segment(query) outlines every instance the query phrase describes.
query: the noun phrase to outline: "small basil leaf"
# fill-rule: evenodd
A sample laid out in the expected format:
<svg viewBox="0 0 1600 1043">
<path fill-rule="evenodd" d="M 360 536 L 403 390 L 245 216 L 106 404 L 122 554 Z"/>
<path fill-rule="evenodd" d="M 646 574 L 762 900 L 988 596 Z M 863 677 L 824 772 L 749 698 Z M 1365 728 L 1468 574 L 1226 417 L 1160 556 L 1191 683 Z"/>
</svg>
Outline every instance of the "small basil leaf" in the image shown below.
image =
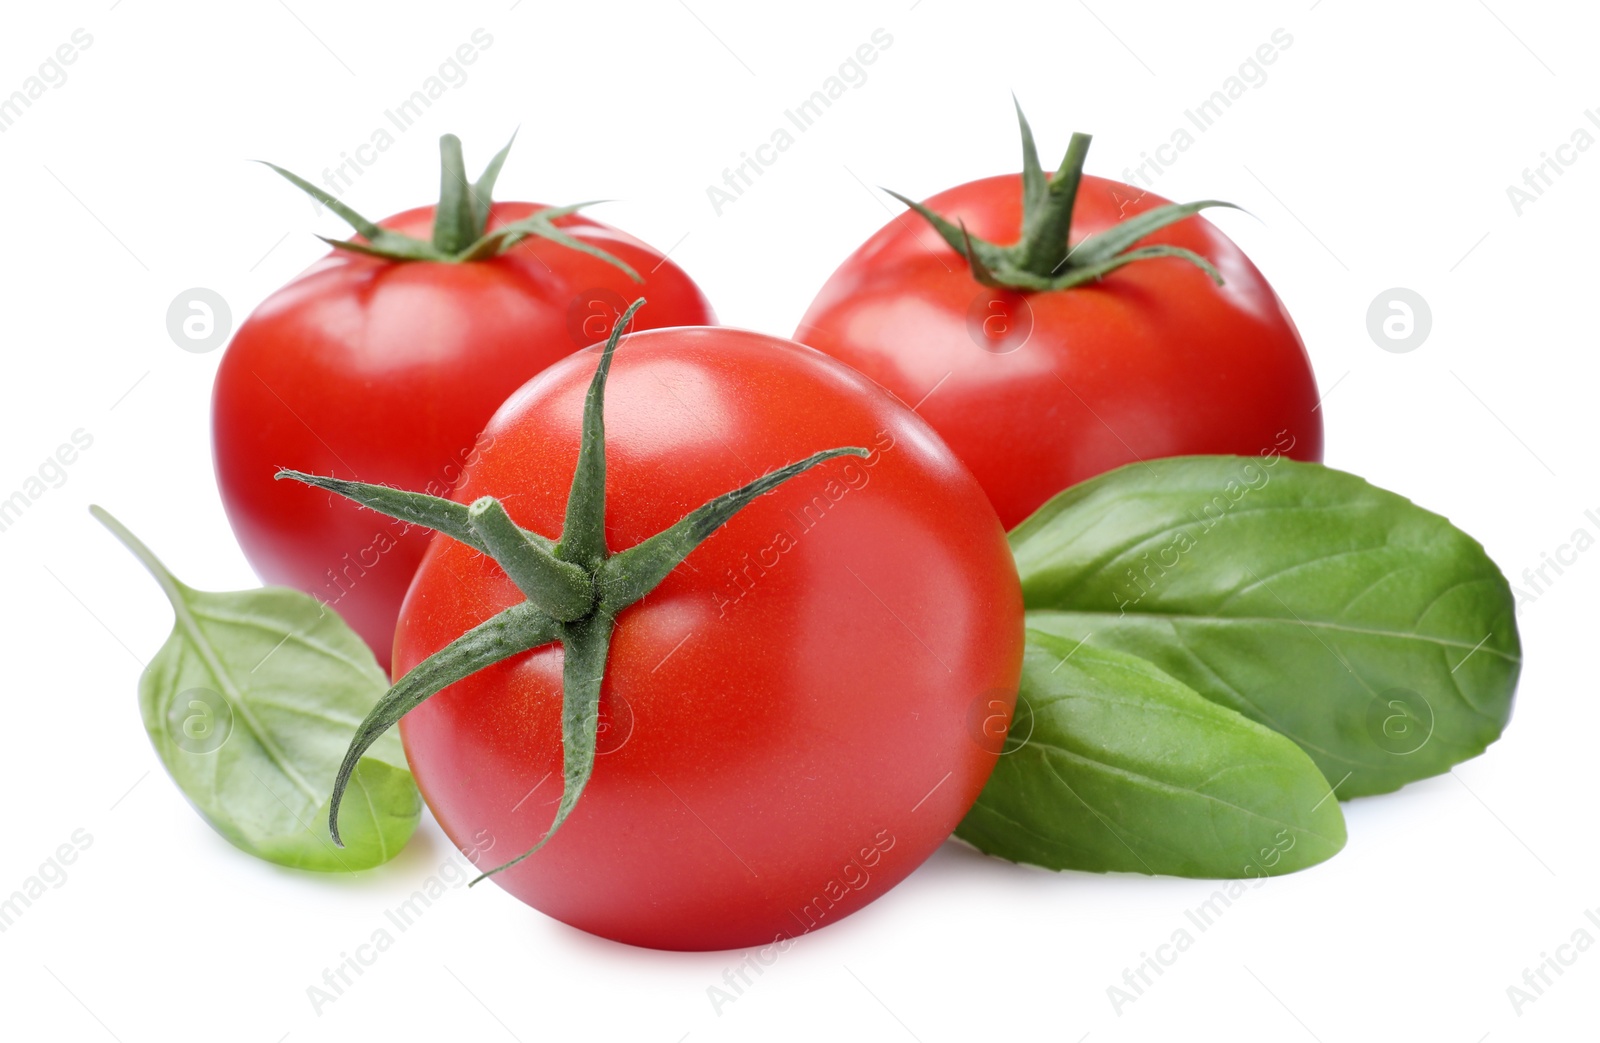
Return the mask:
<svg viewBox="0 0 1600 1043">
<path fill-rule="evenodd" d="M 1262 459 L 1225 456 L 1164 459 L 1112 471 L 1059 494 L 1011 533 L 1031 628 L 1127 652 L 1149 660 L 1199 693 L 1291 737 L 1311 755 L 1341 798 L 1387 792 L 1477 755 L 1500 735 L 1509 717 L 1520 666 L 1520 645 L 1509 584 L 1478 543 L 1443 518 L 1345 472 L 1267 454 Z"/>
<path fill-rule="evenodd" d="M 358 767 L 339 818 L 345 848 L 335 847 L 327 830 L 328 805 L 335 774 L 352 734 L 389 684 L 365 643 L 331 609 L 301 593 L 279 587 L 225 594 L 196 591 L 177 581 L 142 543 L 102 509 L 90 509 L 147 567 L 167 595 L 176 616 L 173 633 L 147 666 L 138 683 L 144 725 L 166 770 L 201 816 L 221 835 L 246 852 L 281 865 L 321 871 L 352 871 L 380 865 L 398 853 L 418 825 L 422 804 L 397 735 L 391 734 L 376 742 Z"/>
<path fill-rule="evenodd" d="M 976 804 L 955 833 L 989 854 L 1051 868 L 1217 878 L 1280 875 L 1321 862 L 1342 849 L 1346 836 L 1341 808 L 1310 758 L 1288 739 L 1208 700 L 1147 662 L 1125 654 L 1028 631 L 1017 713 L 1006 750 Z"/>
</svg>

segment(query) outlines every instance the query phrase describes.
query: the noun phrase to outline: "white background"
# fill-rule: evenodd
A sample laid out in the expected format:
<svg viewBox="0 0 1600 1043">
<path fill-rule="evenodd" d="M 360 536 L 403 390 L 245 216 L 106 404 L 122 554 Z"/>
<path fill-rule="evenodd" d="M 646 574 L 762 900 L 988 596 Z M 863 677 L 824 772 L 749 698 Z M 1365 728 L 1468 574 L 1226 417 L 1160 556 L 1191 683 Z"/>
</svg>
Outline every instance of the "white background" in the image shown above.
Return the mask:
<svg viewBox="0 0 1600 1043">
<path fill-rule="evenodd" d="M 0 1032 L 10 1038 L 280 1041 L 359 1038 L 897 1040 L 1570 1040 L 1594 1033 L 1600 949 L 1588 951 L 1519 1016 L 1506 989 L 1573 935 L 1600 901 L 1592 767 L 1599 716 L 1592 663 L 1600 552 L 1587 553 L 1536 592 L 1521 576 L 1583 528 L 1600 536 L 1594 445 L 1597 148 L 1518 215 L 1506 189 L 1581 126 L 1600 99 L 1595 11 L 1580 3 L 1410 2 L 956 4 L 953 0 L 778 7 L 718 0 L 603 6 L 500 0 L 442 5 L 97 1 L 8 8 L 0 42 L 0 95 L 15 89 L 79 27 L 94 37 L 67 78 L 0 135 L 4 357 L 0 497 L 18 488 L 76 428 L 94 445 L 0 540 L 5 642 L 0 893 L 10 893 L 78 828 L 94 838 L 67 877 L 0 936 Z M 1514 720 L 1500 743 L 1447 776 L 1348 804 L 1349 848 L 1330 863 L 1249 891 L 1137 1001 L 1115 1012 L 1106 989 L 1182 926 L 1213 883 L 1023 870 L 949 843 L 899 888 L 862 913 L 799 942 L 720 1015 L 706 993 L 740 954 L 667 955 L 582 936 L 489 887 L 450 891 L 336 1002 L 315 1013 L 306 992 L 453 852 L 430 820 L 396 862 L 354 880 L 283 871 L 242 856 L 200 823 L 162 772 L 137 719 L 135 677 L 171 625 L 159 591 L 84 509 L 107 504 L 193 585 L 228 590 L 256 582 L 232 541 L 213 483 L 207 427 L 209 388 L 219 355 L 182 352 L 166 333 L 167 305 L 189 286 L 219 290 L 238 319 L 322 252 L 311 233 L 346 234 L 252 158 L 320 177 L 480 26 L 494 38 L 468 76 L 368 171 L 346 198 L 374 217 L 434 199 L 438 133 L 461 134 L 474 170 L 520 125 L 499 195 L 553 203 L 610 197 L 594 214 L 674 253 L 730 323 L 787 335 L 832 267 L 897 209 L 874 185 L 920 195 L 1019 165 L 1009 91 L 1023 100 L 1050 165 L 1074 128 L 1096 132 L 1089 171 L 1115 176 L 1156 146 L 1280 27 L 1293 46 L 1154 186 L 1168 198 L 1230 198 L 1252 213 L 1211 212 L 1273 281 L 1301 327 L 1326 396 L 1327 461 L 1408 495 L 1479 537 L 1529 599 L 1520 610 L 1526 662 Z M 894 37 L 864 83 L 841 100 L 738 201 L 717 217 L 705 193 L 880 26 Z M 1432 334 L 1412 353 L 1382 351 L 1366 331 L 1368 305 L 1395 286 L 1417 290 L 1432 307 Z"/>
</svg>

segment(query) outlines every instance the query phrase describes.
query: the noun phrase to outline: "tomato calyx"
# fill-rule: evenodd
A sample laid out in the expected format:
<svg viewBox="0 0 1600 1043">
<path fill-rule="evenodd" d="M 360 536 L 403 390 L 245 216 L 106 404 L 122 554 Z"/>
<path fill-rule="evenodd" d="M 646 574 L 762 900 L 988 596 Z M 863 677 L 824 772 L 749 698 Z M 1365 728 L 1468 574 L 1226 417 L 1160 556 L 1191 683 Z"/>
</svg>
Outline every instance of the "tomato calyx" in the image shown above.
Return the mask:
<svg viewBox="0 0 1600 1043">
<path fill-rule="evenodd" d="M 603 396 L 614 353 L 633 315 L 646 302 L 639 298 L 617 319 L 585 397 L 580 446 L 560 538 L 555 541 L 516 525 L 497 498 L 485 496 L 468 505 L 425 494 L 284 469 L 275 475 L 331 491 L 396 519 L 435 530 L 495 559 L 526 599 L 470 629 L 399 678 L 358 727 L 336 775 L 329 810 L 330 836 L 342 847 L 338 826 L 339 805 L 362 754 L 405 714 L 447 686 L 503 659 L 558 641 L 564 648 L 562 713 L 563 791 L 552 823 L 542 838 L 524 854 L 477 877 L 474 884 L 523 860 L 546 844 L 571 812 L 591 776 L 595 757 L 599 704 L 610 642 L 618 614 L 653 591 L 691 552 L 752 501 L 823 462 L 841 456 L 867 457 L 865 448 L 841 447 L 818 452 L 710 500 L 667 528 L 625 550 L 611 553 L 605 539 L 606 464 Z"/>
<path fill-rule="evenodd" d="M 573 214 L 597 201 L 541 209 L 519 220 L 487 232 L 495 182 L 516 136 L 495 155 L 475 183 L 467 180 L 460 140 L 453 133 L 441 136 L 441 187 L 430 241 L 381 227 L 320 187 L 271 162 L 262 162 L 352 226 L 360 239 L 343 240 L 317 236 L 333 248 L 399 262 L 464 263 L 491 259 L 507 252 L 529 237 L 540 237 L 594 257 L 618 268 L 636 282 L 644 282 L 638 272 L 615 255 L 573 236 L 555 225 L 556 220 Z"/>
<path fill-rule="evenodd" d="M 1026 291 L 1062 290 L 1097 280 L 1124 265 L 1153 258 L 1176 257 L 1195 265 L 1219 286 L 1224 280 L 1211 262 L 1193 250 L 1170 244 L 1135 245 L 1144 237 L 1209 207 L 1237 207 L 1230 203 L 1214 200 L 1162 205 L 1127 219 L 1108 229 L 1069 246 L 1071 218 L 1092 135 L 1074 132 L 1060 167 L 1048 177 L 1041 167 L 1030 126 L 1017 103 L 1023 150 L 1023 219 L 1021 235 L 1016 243 L 1005 247 L 970 235 L 963 222 L 952 222 L 920 203 L 891 190 L 884 189 L 929 222 L 945 241 L 967 261 L 974 279 L 986 286 Z"/>
</svg>

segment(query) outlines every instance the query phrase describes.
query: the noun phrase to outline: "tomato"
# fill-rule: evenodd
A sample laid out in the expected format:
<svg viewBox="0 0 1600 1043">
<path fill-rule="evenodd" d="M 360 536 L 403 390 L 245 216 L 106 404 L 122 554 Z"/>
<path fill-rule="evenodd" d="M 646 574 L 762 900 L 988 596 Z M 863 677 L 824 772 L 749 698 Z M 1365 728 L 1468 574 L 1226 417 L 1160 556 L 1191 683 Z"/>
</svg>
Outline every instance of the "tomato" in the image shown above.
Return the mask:
<svg viewBox="0 0 1600 1043">
<path fill-rule="evenodd" d="M 976 475 L 1009 530 L 1066 486 L 1125 464 L 1167 456 L 1194 454 L 1253 454 L 1271 448 L 1301 460 L 1320 460 L 1323 440 L 1317 386 L 1296 326 L 1266 280 L 1239 248 L 1205 219 L 1174 209 L 1166 199 L 1115 181 L 1084 175 L 1069 161 L 1045 187 L 1024 120 L 1024 166 L 1038 178 L 1024 238 L 1026 174 L 976 180 L 928 198 L 925 209 L 950 221 L 944 238 L 915 215 L 902 215 L 877 232 L 835 271 L 807 311 L 794 337 L 854 366 L 915 407 Z M 1141 256 L 1094 277 L 1086 268 L 1069 275 L 1102 235 L 1141 218 L 1180 218 L 1126 244 Z M 1005 262 L 977 275 L 957 247 L 964 227 L 982 261 Z M 1074 139 L 1074 157 L 1080 166 L 1089 138 Z M 1223 282 L 1217 286 L 1195 257 L 1209 263 Z M 993 243 L 1016 243 L 1009 257 Z"/>
<path fill-rule="evenodd" d="M 497 407 L 526 380 L 564 355 L 604 338 L 625 301 L 644 292 L 653 303 L 639 316 L 642 327 L 713 323 L 704 295 L 677 265 L 627 234 L 576 214 L 556 219 L 555 226 L 627 263 L 645 279 L 638 285 L 619 266 L 544 238 L 530 238 L 500 255 L 473 261 L 394 260 L 337 249 L 266 300 L 239 328 L 221 361 L 212 398 L 215 471 L 230 522 L 248 559 L 264 580 L 300 589 L 334 606 L 388 666 L 396 614 L 430 535 L 302 485 L 272 481 L 276 469 L 289 464 L 349 478 L 444 494 L 479 448 L 474 440 Z M 437 207 L 408 210 L 381 223 L 384 228 L 426 240 L 434 226 Z M 543 208 L 531 203 L 499 203 L 485 215 L 490 233 Z"/>
<path fill-rule="evenodd" d="M 852 370 L 804 346 L 754 333 L 714 327 L 643 332 L 622 339 L 605 391 L 605 542 L 613 553 L 635 546 L 719 494 L 820 450 L 857 445 L 869 454 L 828 460 L 753 501 L 682 560 L 646 597 L 618 613 L 600 696 L 597 755 L 581 800 L 543 849 L 491 878 L 531 906 L 580 929 L 639 946 L 703 950 L 773 943 L 837 921 L 887 891 L 940 845 L 976 799 L 996 760 L 1017 691 L 1023 643 L 1021 591 L 1002 527 L 976 482 L 921 419 Z M 551 826 L 562 788 L 563 646 L 547 644 L 502 660 L 445 687 L 400 720 L 408 760 L 430 808 L 450 838 L 489 868 L 530 849 Z M 597 358 L 588 350 L 554 364 L 509 399 L 486 428 L 483 448 L 452 495 L 460 504 L 497 496 L 518 526 L 560 538 L 581 437 L 580 413 Z M 443 535 L 429 546 L 399 616 L 394 666 L 407 672 L 469 630 L 525 599 L 495 560 Z"/>
</svg>

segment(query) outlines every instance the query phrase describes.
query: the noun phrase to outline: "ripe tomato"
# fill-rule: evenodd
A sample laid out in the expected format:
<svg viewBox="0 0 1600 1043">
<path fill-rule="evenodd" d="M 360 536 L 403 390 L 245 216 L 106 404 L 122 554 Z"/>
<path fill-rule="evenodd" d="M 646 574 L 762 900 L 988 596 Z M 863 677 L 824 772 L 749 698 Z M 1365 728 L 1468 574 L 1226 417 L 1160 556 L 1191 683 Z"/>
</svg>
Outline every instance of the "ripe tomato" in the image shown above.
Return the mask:
<svg viewBox="0 0 1600 1043">
<path fill-rule="evenodd" d="M 638 318 L 644 327 L 711 323 L 715 319 L 703 295 L 680 267 L 626 233 L 574 214 L 554 221 L 561 230 L 626 262 L 645 280 L 637 284 L 618 266 L 544 238 L 528 238 L 502 255 L 471 261 L 392 260 L 337 249 L 264 302 L 237 331 L 220 364 L 213 395 L 213 442 L 216 473 L 230 522 L 248 559 L 264 580 L 300 589 L 334 606 L 388 666 L 395 617 L 430 534 L 309 487 L 272 480 L 277 468 L 290 464 L 341 477 L 445 494 L 478 449 L 474 440 L 496 408 L 521 384 L 557 359 L 604 338 L 625 301 L 646 292 L 652 303 Z M 422 207 L 389 218 L 381 226 L 426 241 L 438 208 Z M 531 203 L 500 203 L 486 214 L 490 233 L 543 208 Z"/>
<path fill-rule="evenodd" d="M 1299 460 L 1320 460 L 1323 443 L 1317 389 L 1305 348 L 1284 306 L 1244 253 L 1208 221 L 1192 215 L 1129 242 L 1127 249 L 1142 250 L 1158 244 L 1188 250 L 1213 265 L 1223 284 L 1183 256 L 1148 256 L 1063 289 L 1032 288 L 1070 272 L 1101 235 L 1171 203 L 1146 191 L 1078 172 L 1089 139 L 1082 135 L 1046 190 L 1024 121 L 1025 168 L 1037 175 L 1035 203 L 1025 225 L 1026 175 L 996 176 L 964 184 L 929 198 L 925 208 L 951 222 L 948 238 L 960 245 L 963 226 L 982 255 L 999 260 L 997 243 L 1018 243 L 1014 263 L 1032 246 L 1034 264 L 994 272 L 993 285 L 982 284 L 961 254 L 914 213 L 895 219 L 871 237 L 826 282 L 794 336 L 858 368 L 915 408 L 974 472 L 1008 530 L 1065 487 L 1124 464 L 1166 456 L 1193 454 L 1252 454 L 1273 447 Z"/>
<path fill-rule="evenodd" d="M 638 333 L 621 341 L 605 392 L 607 542 L 614 553 L 638 544 L 710 499 L 782 465 L 835 446 L 865 446 L 870 456 L 831 459 L 755 500 L 697 548 L 644 599 L 618 613 L 601 695 L 596 762 L 580 801 L 546 847 L 492 878 L 523 901 L 575 927 L 632 944 L 669 949 L 715 949 L 769 943 L 832 923 L 883 894 L 942 843 L 975 800 L 995 763 L 1018 686 L 1023 640 L 1021 591 L 1002 528 L 975 480 L 919 418 L 850 369 L 804 346 L 750 332 L 698 327 Z M 431 810 L 454 842 L 490 868 L 528 850 L 550 827 L 562 788 L 562 646 L 549 645 L 502 660 L 441 690 L 400 720 L 409 762 Z M 550 366 L 500 408 L 453 498 L 499 497 L 518 525 L 551 538 L 560 537 L 580 442 L 580 411 L 598 356 L 590 350 Z M 394 664 L 401 673 L 524 597 L 494 560 L 443 535 L 430 544 L 399 616 Z"/>
</svg>

